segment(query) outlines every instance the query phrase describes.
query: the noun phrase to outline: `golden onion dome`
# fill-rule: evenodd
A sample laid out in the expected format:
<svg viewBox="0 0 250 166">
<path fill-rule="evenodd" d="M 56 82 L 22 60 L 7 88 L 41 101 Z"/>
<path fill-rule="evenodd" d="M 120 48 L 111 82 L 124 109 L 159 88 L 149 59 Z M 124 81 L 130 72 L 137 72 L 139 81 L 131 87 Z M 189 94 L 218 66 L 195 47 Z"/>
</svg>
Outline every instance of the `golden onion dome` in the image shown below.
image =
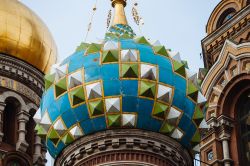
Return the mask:
<svg viewBox="0 0 250 166">
<path fill-rule="evenodd" d="M 48 72 L 50 67 L 56 62 L 57 56 L 57 48 L 52 36 L 47 27 L 39 17 L 31 10 L 23 4 L 17 0 L 0 0 L 0 53 L 6 54 L 20 59 L 32 65 L 37 68 L 44 73 Z"/>
</svg>

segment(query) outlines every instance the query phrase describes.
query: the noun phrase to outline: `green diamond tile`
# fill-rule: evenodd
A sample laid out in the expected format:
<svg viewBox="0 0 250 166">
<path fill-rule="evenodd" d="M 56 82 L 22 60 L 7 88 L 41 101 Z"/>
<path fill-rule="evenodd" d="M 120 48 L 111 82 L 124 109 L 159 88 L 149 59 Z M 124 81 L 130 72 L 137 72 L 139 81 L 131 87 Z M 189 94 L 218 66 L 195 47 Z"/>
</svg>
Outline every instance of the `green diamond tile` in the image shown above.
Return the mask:
<svg viewBox="0 0 250 166">
<path fill-rule="evenodd" d="M 156 102 L 153 112 L 153 116 L 154 116 L 163 120 L 165 119 L 166 113 L 168 109 L 168 106 L 158 102 Z"/>
<path fill-rule="evenodd" d="M 37 135 L 41 138 L 45 140 L 47 135 L 47 132 L 46 131 L 41 125 L 37 124 L 35 128 L 36 132 L 37 130 Z"/>
<path fill-rule="evenodd" d="M 196 106 L 195 111 L 193 117 L 193 119 L 197 126 L 199 126 L 203 119 L 204 119 L 204 115 L 202 111 L 199 106 Z"/>
<path fill-rule="evenodd" d="M 144 36 L 141 37 L 139 37 L 135 39 L 135 42 L 141 44 L 151 45 L 149 43 Z"/>
<path fill-rule="evenodd" d="M 138 78 L 138 64 L 122 64 L 122 73 L 121 73 L 123 78 Z"/>
<path fill-rule="evenodd" d="M 165 47 L 163 46 L 154 46 L 153 48 L 156 54 L 158 54 L 163 55 L 168 57 L 169 56 Z"/>
<path fill-rule="evenodd" d="M 155 97 L 156 88 L 156 84 L 152 82 L 142 81 L 140 83 L 140 94 L 138 95 L 146 97 L 153 98 Z"/>
<path fill-rule="evenodd" d="M 190 81 L 188 83 L 188 88 L 187 95 L 195 101 L 197 101 L 199 91 L 197 87 Z"/>
<path fill-rule="evenodd" d="M 45 83 L 45 90 L 49 89 L 49 88 L 53 83 L 55 79 L 55 74 L 48 74 L 44 77 Z"/>
<path fill-rule="evenodd" d="M 55 91 L 56 97 L 57 97 L 66 92 L 67 91 L 66 78 L 66 77 L 60 80 L 60 81 L 55 84 Z"/>
<path fill-rule="evenodd" d="M 118 62 L 118 50 L 107 50 L 109 51 L 104 51 L 102 55 L 102 62 L 105 63 L 114 62 Z"/>
<path fill-rule="evenodd" d="M 101 44 L 92 43 L 92 45 L 91 43 L 87 49 L 86 54 L 88 54 L 95 53 L 100 51 L 102 46 Z"/>
<path fill-rule="evenodd" d="M 69 93 L 71 100 L 73 106 L 77 105 L 81 103 L 85 102 L 85 99 L 83 87 L 78 87 L 80 88 L 77 88 L 69 92 Z"/>
<path fill-rule="evenodd" d="M 115 114 L 111 115 L 107 115 L 108 125 L 108 127 L 120 127 L 121 125 L 121 115 L 119 114 Z"/>
<path fill-rule="evenodd" d="M 69 133 L 65 135 L 62 139 L 62 140 L 65 144 L 69 144 L 73 142 L 74 140 L 74 139 Z"/>
<path fill-rule="evenodd" d="M 160 132 L 164 134 L 168 134 L 172 132 L 174 128 L 175 127 L 171 125 L 166 122 L 165 122 L 162 127 L 161 126 Z"/>
<path fill-rule="evenodd" d="M 193 136 L 191 142 L 192 146 L 194 146 L 200 143 L 201 137 L 199 131 L 197 130 Z"/>
<path fill-rule="evenodd" d="M 89 102 L 89 106 L 90 114 L 91 117 L 99 116 L 104 114 L 104 109 L 103 102 L 102 100 L 99 100 L 95 101 Z"/>
<path fill-rule="evenodd" d="M 86 43 L 82 43 L 77 47 L 76 52 L 80 51 L 85 50 L 89 47 L 90 44 Z"/>
<path fill-rule="evenodd" d="M 173 63 L 174 71 L 184 77 L 186 76 L 185 73 L 185 65 L 181 63 L 180 63 L 177 61 L 173 60 Z"/>
<path fill-rule="evenodd" d="M 55 144 L 53 145 L 57 145 L 57 144 L 60 138 L 57 132 L 52 128 L 49 133 L 47 137 L 49 138 L 47 139 L 49 139 Z"/>
</svg>

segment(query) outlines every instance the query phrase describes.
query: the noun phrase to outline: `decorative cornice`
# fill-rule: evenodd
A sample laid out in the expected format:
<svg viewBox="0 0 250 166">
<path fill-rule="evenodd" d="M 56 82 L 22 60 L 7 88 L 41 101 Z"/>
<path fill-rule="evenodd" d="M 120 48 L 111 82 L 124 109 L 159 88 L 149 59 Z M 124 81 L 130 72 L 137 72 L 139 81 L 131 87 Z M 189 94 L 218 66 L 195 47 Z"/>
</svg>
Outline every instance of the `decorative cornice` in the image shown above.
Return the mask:
<svg viewBox="0 0 250 166">
<path fill-rule="evenodd" d="M 35 92 L 41 97 L 44 89 L 43 73 L 41 72 L 37 69 L 25 62 L 16 58 L 7 55 L 1 54 L 0 55 L 0 71 L 1 75 L 0 76 L 4 76 L 22 83 L 25 85 L 26 85 Z"/>
<path fill-rule="evenodd" d="M 147 154 L 151 156 L 160 158 L 171 165 L 179 165 L 188 166 L 193 164 L 192 158 L 187 150 L 182 147 L 179 143 L 172 139 L 164 135 L 157 133 L 135 129 L 131 129 L 127 130 L 125 129 L 123 130 L 109 130 L 101 132 L 91 135 L 83 137 L 78 140 L 64 149 L 56 160 L 55 163 L 56 166 L 67 165 L 73 166 L 80 165 L 87 160 L 91 159 L 92 160 L 99 156 L 104 156 L 108 154 L 118 153 L 122 153 L 126 152 L 131 155 L 134 155 L 131 153 Z M 97 163 L 100 164 L 106 164 L 104 163 Z"/>
</svg>

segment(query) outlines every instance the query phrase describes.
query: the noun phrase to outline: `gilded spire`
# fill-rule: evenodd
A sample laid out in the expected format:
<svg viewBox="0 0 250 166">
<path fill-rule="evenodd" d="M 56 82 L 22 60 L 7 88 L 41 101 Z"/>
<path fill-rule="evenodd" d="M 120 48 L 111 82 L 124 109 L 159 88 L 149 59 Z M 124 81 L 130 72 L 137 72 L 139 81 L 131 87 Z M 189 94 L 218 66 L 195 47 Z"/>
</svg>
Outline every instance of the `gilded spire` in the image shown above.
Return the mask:
<svg viewBox="0 0 250 166">
<path fill-rule="evenodd" d="M 112 2 L 112 6 L 113 6 L 115 10 L 115 14 L 113 20 L 112 25 L 122 24 L 123 25 L 127 25 L 127 19 L 125 13 L 124 7 L 126 6 L 126 0 L 111 0 Z"/>
</svg>

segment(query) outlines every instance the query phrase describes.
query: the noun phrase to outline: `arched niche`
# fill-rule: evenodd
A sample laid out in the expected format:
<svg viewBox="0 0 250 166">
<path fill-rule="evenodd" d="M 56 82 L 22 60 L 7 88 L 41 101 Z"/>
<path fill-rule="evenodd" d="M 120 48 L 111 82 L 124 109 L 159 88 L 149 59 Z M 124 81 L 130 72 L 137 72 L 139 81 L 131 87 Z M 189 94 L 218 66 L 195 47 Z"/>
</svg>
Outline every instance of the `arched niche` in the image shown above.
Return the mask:
<svg viewBox="0 0 250 166">
<path fill-rule="evenodd" d="M 231 134 L 229 143 L 230 149 L 235 152 L 230 154 L 232 159 L 235 163 L 237 165 L 244 165 L 242 159 L 242 154 L 244 153 L 242 149 L 242 134 L 240 128 L 241 123 L 240 123 L 239 119 L 241 111 L 242 101 L 246 94 L 250 92 L 250 75 L 246 73 L 244 73 L 239 75 L 232 79 L 228 85 L 224 88 L 223 93 L 220 97 L 218 104 L 220 108 L 219 111 L 219 115 L 223 115 L 228 117 L 232 119 L 232 123 L 233 129 L 232 127 Z"/>
<path fill-rule="evenodd" d="M 4 135 L 3 138 L 3 142 L 14 147 L 15 147 L 16 143 L 18 139 L 18 120 L 17 115 L 21 108 L 21 104 L 20 103 L 16 98 L 12 97 L 9 97 L 5 99 L 5 103 L 6 105 L 3 114 L 3 131 Z"/>
<path fill-rule="evenodd" d="M 236 119 L 238 126 L 238 136 L 239 140 L 237 141 L 238 145 L 239 152 L 239 157 L 241 164 L 240 162 L 241 165 L 245 164 L 246 165 L 250 165 L 250 123 L 250 88 L 243 93 L 241 95 L 238 100 L 236 105 L 237 115 L 237 121 Z"/>
<path fill-rule="evenodd" d="M 220 28 L 223 24 L 230 20 L 236 13 L 237 12 L 235 8 L 229 8 L 225 10 L 220 16 L 217 22 L 216 29 Z"/>
</svg>

